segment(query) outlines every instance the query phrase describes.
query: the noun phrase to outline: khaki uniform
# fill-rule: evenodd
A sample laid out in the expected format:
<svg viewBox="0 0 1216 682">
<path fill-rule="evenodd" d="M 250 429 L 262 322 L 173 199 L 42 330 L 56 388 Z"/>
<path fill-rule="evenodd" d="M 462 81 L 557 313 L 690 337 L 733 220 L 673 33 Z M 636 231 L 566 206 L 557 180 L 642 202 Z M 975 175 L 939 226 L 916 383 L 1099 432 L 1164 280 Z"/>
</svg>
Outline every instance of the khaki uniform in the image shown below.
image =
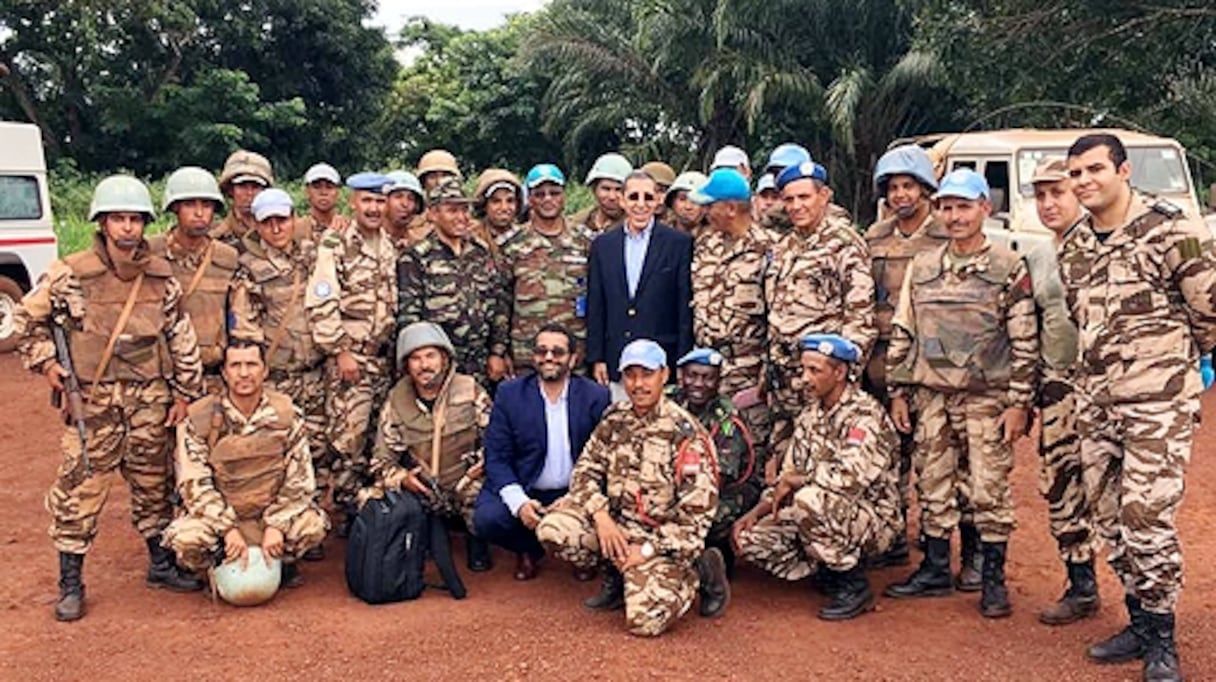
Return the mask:
<svg viewBox="0 0 1216 682">
<path fill-rule="evenodd" d="M 218 393 L 224 388 L 220 373 L 223 363 L 223 352 L 227 342 L 228 312 L 228 293 L 237 268 L 238 251 L 225 243 L 211 239 L 202 250 L 194 252 L 184 251 L 177 239 L 179 227 L 175 227 L 166 234 L 148 238 L 150 252 L 169 261 L 175 278 L 183 288 L 182 308 L 189 316 L 195 329 L 208 392 Z"/>
<path fill-rule="evenodd" d="M 866 358 L 877 335 L 874 320 L 875 286 L 866 245 L 848 220 L 828 214 L 816 228 L 808 232 L 791 231 L 780 238 L 773 249 L 773 260 L 765 279 L 765 295 L 768 306 L 768 328 L 771 396 L 775 422 L 769 449 L 777 453 L 783 453 L 793 429 L 793 420 L 801 412 L 804 401 L 802 388 L 799 344 L 802 337 L 812 333 L 836 333 L 855 343 Z"/>
<path fill-rule="evenodd" d="M 850 384 L 833 407 L 825 411 L 817 401 L 807 406 L 797 419 L 792 444 L 782 460 L 781 475 L 791 473 L 806 476 L 806 482 L 778 512 L 775 518 L 768 513 L 740 538 L 740 556 L 784 580 L 798 580 L 815 573 L 821 565 L 839 573 L 856 567 L 864 556 L 874 556 L 886 552 L 903 531 L 899 489 L 898 437 L 883 407 L 872 397 Z M 763 498 L 771 502 L 774 488 L 765 491 Z"/>
<path fill-rule="evenodd" d="M 239 259 L 239 267 L 230 295 L 230 309 L 234 324 L 231 334 L 234 338 L 258 341 L 267 347 L 268 387 L 289 397 L 302 412 L 319 500 L 323 499 L 329 487 L 330 476 L 327 446 L 325 398 L 324 355 L 313 339 L 304 300 L 312 266 L 316 258 L 316 249 L 312 240 L 293 241 L 285 251 L 263 244 L 256 234 L 246 238 L 247 250 Z"/>
<path fill-rule="evenodd" d="M 411 379 L 407 376 L 398 381 L 390 392 L 385 409 L 381 413 L 371 468 L 375 481 L 373 489 L 362 494 L 363 498 L 379 496 L 385 491 L 401 489 L 410 469 L 418 464 L 424 465 L 425 471 L 432 472 L 449 505 L 440 509 L 447 515 L 460 518 L 472 531 L 474 503 L 483 485 L 484 477 L 471 478 L 467 472 L 471 467 L 484 463 L 482 439 L 489 422 L 492 402 L 485 390 L 469 375 L 454 374 L 432 410 L 418 399 Z M 436 443 L 435 435 L 437 428 L 441 435 Z"/>
<path fill-rule="evenodd" d="M 201 573 L 213 565 L 222 539 L 234 527 L 239 529 L 247 544 L 259 545 L 267 528 L 276 528 L 284 535 L 284 560 L 291 562 L 322 542 L 329 528 L 328 518 L 314 501 L 315 485 L 303 415 L 287 395 L 265 390 L 257 407 L 247 418 L 226 396 L 208 396 L 190 406 L 189 417 L 178 426 L 176 460 L 177 486 L 185 513 L 166 528 L 163 545 L 175 551 L 182 566 Z"/>
<path fill-rule="evenodd" d="M 577 350 L 583 351 L 586 337 L 586 301 L 588 281 L 588 256 L 593 234 L 566 222 L 561 233 L 553 237 L 544 235 L 527 226 L 522 227 L 503 242 L 501 252 L 512 295 L 510 337 L 513 363 L 516 370 L 533 368 L 532 346 L 539 329 L 549 323 L 561 324 L 574 335 L 579 344 Z"/>
<path fill-rule="evenodd" d="M 377 230 L 369 237 L 357 226 L 342 233 L 327 231 L 318 246 L 316 263 L 306 290 L 304 302 L 315 343 L 327 357 L 325 368 L 328 426 L 329 460 L 335 504 L 351 507 L 358 490 L 368 482 L 368 433 L 375 425 L 375 414 L 388 390 L 392 369 L 388 360 L 388 349 L 393 339 L 393 312 L 397 308 L 396 253 L 389 239 Z M 339 379 L 336 356 L 345 351 L 352 354 L 359 367 L 360 378 L 352 383 Z"/>
<path fill-rule="evenodd" d="M 238 217 L 236 208 L 231 208 L 222 221 L 212 228 L 210 234 L 212 238 L 229 246 L 243 253 L 245 248 L 244 237 L 248 234 L 257 234 L 257 223 L 251 215 L 247 221 Z"/>
<path fill-rule="evenodd" d="M 700 556 L 718 507 L 717 460 L 710 438 L 694 417 L 665 397 L 650 412 L 638 418 L 629 402 L 617 403 L 609 408 L 593 433 L 575 465 L 568 494 L 554 503 L 537 528 L 537 538 L 563 559 L 581 567 L 594 567 L 603 560 L 592 516 L 607 509 L 630 544 L 652 543 L 656 550 L 655 556 L 623 572 L 626 620 L 630 633 L 655 637 L 670 627 L 690 606 L 699 586 L 695 562 Z"/>
<path fill-rule="evenodd" d="M 612 219 L 602 212 L 596 204 L 592 205 L 569 216 L 566 220 L 569 225 L 583 228 L 595 235 L 605 232 L 622 221 L 623 217 Z"/>
<path fill-rule="evenodd" d="M 26 296 L 14 312 L 14 332 L 21 340 L 19 349 L 26 367 L 40 373 L 56 355 L 49 324 L 56 310 L 66 307 L 68 344 L 85 397 L 86 443 L 92 473 L 84 477 L 79 436 L 73 423 L 65 427 L 62 438 L 63 457 L 55 482 L 44 500 L 53 520 L 49 532 L 57 551 L 74 554 L 87 553 L 97 532 L 97 519 L 108 496 L 112 471 L 119 470 L 131 489 L 131 520 L 144 539 L 157 537 L 172 519 L 169 434 L 164 424 L 174 397 L 192 400 L 202 394 L 202 370 L 194 328 L 181 306 L 182 290 L 165 259 L 145 255 L 141 260 L 143 277 L 130 316 L 107 364 L 101 367 L 105 349 L 135 283 L 118 278 L 99 235 L 93 248 L 54 262 L 38 286 Z"/>
<path fill-rule="evenodd" d="M 1081 222 L 1061 250 L 1060 262 L 1069 308 L 1079 328 L 1079 360 L 1077 376 L 1078 420 L 1084 476 L 1097 530 L 1111 545 L 1110 563 L 1128 594 L 1139 598 L 1146 612 L 1173 612 L 1182 583 L 1182 556 L 1175 525 L 1199 411 L 1200 376 L 1196 364 L 1201 353 L 1209 353 L 1216 342 L 1216 261 L 1210 235 L 1202 223 L 1168 206 L 1152 207 L 1136 196 L 1129 211 L 1130 222 L 1110 233 L 1103 243 L 1096 238 L 1089 218 Z"/>
<path fill-rule="evenodd" d="M 1009 483 L 1013 462 L 1013 447 L 1005 442 L 997 422 L 1007 407 L 1031 407 L 1039 347 L 1031 280 L 1024 260 L 1008 249 L 986 240 L 979 252 L 962 257 L 950 254 L 949 243 L 914 258 L 901 291 L 887 363 L 887 376 L 894 397 L 912 387 L 911 407 L 919 417 L 915 428 L 917 485 L 922 511 L 922 529 L 928 537 L 948 538 L 960 521 L 960 504 L 973 510 L 974 522 L 984 543 L 1006 542 L 1016 525 Z"/>
<path fill-rule="evenodd" d="M 296 216 L 295 221 L 296 228 L 294 238 L 297 242 L 306 239 L 316 243 L 320 241 L 326 231 L 330 230 L 340 233 L 348 229 L 353 223 L 350 218 L 335 211 L 329 224 L 321 223 L 312 213 L 302 216 Z"/>
</svg>

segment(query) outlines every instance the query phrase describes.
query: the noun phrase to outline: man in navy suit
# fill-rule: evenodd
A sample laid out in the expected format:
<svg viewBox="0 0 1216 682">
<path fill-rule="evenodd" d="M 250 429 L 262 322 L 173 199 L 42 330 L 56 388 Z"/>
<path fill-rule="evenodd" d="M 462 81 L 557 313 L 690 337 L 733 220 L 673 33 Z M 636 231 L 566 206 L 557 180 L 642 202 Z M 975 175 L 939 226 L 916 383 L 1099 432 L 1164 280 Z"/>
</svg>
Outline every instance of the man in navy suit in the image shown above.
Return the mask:
<svg viewBox="0 0 1216 682">
<path fill-rule="evenodd" d="M 586 378 L 570 375 L 575 363 L 573 334 L 558 324 L 548 324 L 537 333 L 532 350 L 535 373 L 499 385 L 484 439 L 486 482 L 475 504 L 474 529 L 478 537 L 517 553 L 515 579 L 528 580 L 536 576 L 536 564 L 544 553 L 535 536 L 535 528 L 547 506 L 566 493 L 575 461 L 610 402 L 609 390 Z"/>
<path fill-rule="evenodd" d="M 690 274 L 693 241 L 690 236 L 655 221 L 654 211 L 661 198 L 655 180 L 644 172 L 636 171 L 627 176 L 624 184 L 625 222 L 597 237 L 590 248 L 587 312 L 587 362 L 592 365 L 593 378 L 603 385 L 612 385 L 614 400 L 627 399 L 620 387 L 617 364 L 623 347 L 635 339 L 648 338 L 660 343 L 669 357 L 680 357 L 693 347 Z"/>
</svg>

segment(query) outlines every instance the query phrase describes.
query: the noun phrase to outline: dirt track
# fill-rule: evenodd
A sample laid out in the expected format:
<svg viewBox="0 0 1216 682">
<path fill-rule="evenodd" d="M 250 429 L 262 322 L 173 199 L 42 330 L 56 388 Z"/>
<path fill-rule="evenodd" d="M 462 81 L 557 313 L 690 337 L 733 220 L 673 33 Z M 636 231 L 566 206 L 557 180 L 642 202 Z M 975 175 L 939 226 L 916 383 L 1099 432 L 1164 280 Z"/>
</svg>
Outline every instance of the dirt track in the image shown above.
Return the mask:
<svg viewBox="0 0 1216 682">
<path fill-rule="evenodd" d="M 0 608 L 5 612 L 0 640 L 0 680 L 145 679 L 290 679 L 609 679 L 785 679 L 827 676 L 831 679 L 902 680 L 1139 680 L 1139 664 L 1100 668 L 1085 661 L 1084 646 L 1124 625 L 1117 583 L 1104 564 L 1100 571 L 1104 607 L 1098 618 L 1062 629 L 1038 625 L 1035 613 L 1057 597 L 1065 581 L 1047 530 L 1044 504 L 1036 493 L 1036 463 L 1027 439 L 1020 444 L 1014 485 L 1021 526 L 1011 545 L 1009 573 L 1015 616 L 1001 621 L 985 621 L 977 615 L 975 595 L 902 603 L 880 598 L 878 612 L 844 624 L 821 623 L 813 614 L 822 600 L 803 584 L 787 585 L 745 568 L 739 574 L 730 611 L 722 620 L 708 622 L 690 612 L 674 631 L 654 642 L 625 635 L 620 615 L 589 614 L 577 604 L 595 585 L 576 583 L 563 565 L 546 563 L 538 580 L 521 584 L 511 580 L 511 557 L 499 552 L 494 572 L 465 577 L 471 596 L 460 603 L 435 590 L 416 602 L 369 607 L 347 594 L 342 575 L 340 542 L 330 540 L 327 560 L 305 566 L 306 586 L 279 595 L 268 607 L 246 610 L 214 605 L 197 594 L 177 595 L 144 587 L 145 549 L 128 522 L 125 486 L 117 480 L 102 520 L 99 541 L 86 562 L 89 614 L 77 624 L 56 624 L 50 611 L 56 596 L 56 560 L 45 534 L 48 519 L 40 501 L 57 468 L 59 428 L 47 403 L 45 383 L 23 371 L 14 356 L 0 358 L 0 479 L 6 523 L 0 531 Z M 1188 574 L 1179 617 L 1180 651 L 1189 680 L 1216 679 L 1216 540 L 1204 532 L 1204 520 L 1216 517 L 1216 446 L 1210 419 L 1198 436 L 1181 523 Z M 878 589 L 902 577 L 908 568 L 895 568 L 871 575 Z M 1207 414 L 1216 410 L 1209 395 Z"/>
</svg>

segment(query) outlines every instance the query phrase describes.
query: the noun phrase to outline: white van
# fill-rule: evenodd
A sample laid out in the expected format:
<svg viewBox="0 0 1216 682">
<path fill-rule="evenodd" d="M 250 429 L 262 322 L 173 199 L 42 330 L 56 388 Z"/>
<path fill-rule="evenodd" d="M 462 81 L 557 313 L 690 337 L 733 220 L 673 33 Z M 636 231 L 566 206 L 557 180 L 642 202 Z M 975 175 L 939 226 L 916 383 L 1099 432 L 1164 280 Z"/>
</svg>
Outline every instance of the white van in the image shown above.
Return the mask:
<svg viewBox="0 0 1216 682">
<path fill-rule="evenodd" d="M 24 123 L 0 122 L 0 183 L 0 352 L 7 352 L 15 348 L 18 340 L 14 337 L 13 312 L 23 295 L 36 283 L 57 256 L 57 241 L 54 231 L 45 159 L 39 127 Z"/>
</svg>

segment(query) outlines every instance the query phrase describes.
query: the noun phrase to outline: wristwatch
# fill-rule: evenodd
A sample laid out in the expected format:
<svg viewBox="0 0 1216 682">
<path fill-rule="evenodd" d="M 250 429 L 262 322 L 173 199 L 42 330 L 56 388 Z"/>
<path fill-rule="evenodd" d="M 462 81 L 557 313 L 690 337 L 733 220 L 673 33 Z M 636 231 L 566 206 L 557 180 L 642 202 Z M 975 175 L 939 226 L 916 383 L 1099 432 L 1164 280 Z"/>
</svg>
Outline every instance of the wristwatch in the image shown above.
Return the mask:
<svg viewBox="0 0 1216 682">
<path fill-rule="evenodd" d="M 640 553 L 643 559 L 649 560 L 655 556 L 656 552 L 654 545 L 651 542 L 647 541 L 642 544 L 640 549 Z"/>
</svg>

